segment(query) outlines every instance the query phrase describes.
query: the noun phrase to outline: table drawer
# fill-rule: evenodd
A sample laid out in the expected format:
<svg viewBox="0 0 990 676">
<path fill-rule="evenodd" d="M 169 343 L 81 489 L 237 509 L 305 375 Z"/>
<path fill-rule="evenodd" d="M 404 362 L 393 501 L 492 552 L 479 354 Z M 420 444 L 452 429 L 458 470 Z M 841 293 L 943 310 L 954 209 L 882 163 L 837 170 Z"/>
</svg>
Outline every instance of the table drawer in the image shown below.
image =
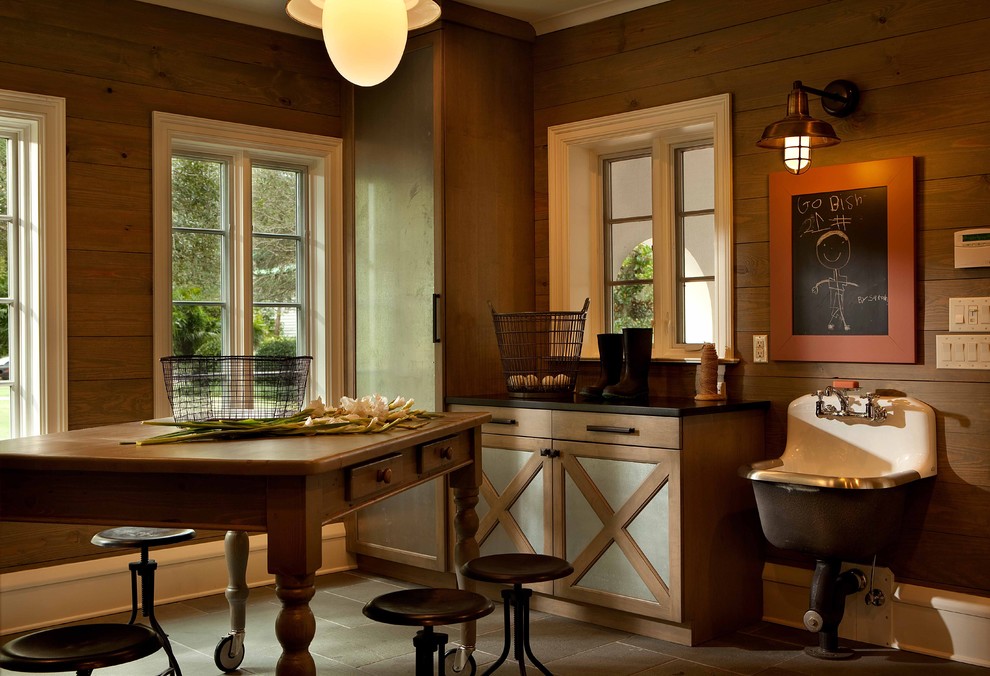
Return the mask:
<svg viewBox="0 0 990 676">
<path fill-rule="evenodd" d="M 460 463 L 470 458 L 470 447 L 469 438 L 464 434 L 441 439 L 418 447 L 417 466 L 419 474 L 428 474 L 443 470 L 447 467 Z"/>
<path fill-rule="evenodd" d="M 450 405 L 449 410 L 471 412 L 486 411 L 492 414 L 492 421 L 481 426 L 483 433 L 547 438 L 551 437 L 551 411 L 547 409 L 538 409 L 503 407 L 487 407 L 460 405 Z"/>
<path fill-rule="evenodd" d="M 345 473 L 345 499 L 350 502 L 357 502 L 406 482 L 414 476 L 404 461 L 404 457 L 401 453 L 397 453 L 362 465 L 346 468 Z"/>
<path fill-rule="evenodd" d="M 553 436 L 555 439 L 626 445 L 677 449 L 681 448 L 680 429 L 680 419 L 676 417 L 647 416 L 571 411 L 552 411 Z"/>
</svg>

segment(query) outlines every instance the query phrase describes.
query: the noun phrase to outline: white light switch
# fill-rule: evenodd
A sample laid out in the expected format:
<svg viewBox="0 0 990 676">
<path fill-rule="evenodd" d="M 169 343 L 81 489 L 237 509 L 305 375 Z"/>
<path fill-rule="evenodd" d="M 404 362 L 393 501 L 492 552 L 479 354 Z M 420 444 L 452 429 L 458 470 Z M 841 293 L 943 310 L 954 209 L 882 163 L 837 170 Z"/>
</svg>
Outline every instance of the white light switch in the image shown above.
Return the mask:
<svg viewBox="0 0 990 676">
<path fill-rule="evenodd" d="M 990 370 L 990 334 L 976 334 L 968 335 L 950 334 L 936 336 L 936 368 L 971 369 Z"/>
<path fill-rule="evenodd" d="M 949 332 L 990 332 L 990 297 L 978 297 L 974 298 L 949 298 Z"/>
</svg>

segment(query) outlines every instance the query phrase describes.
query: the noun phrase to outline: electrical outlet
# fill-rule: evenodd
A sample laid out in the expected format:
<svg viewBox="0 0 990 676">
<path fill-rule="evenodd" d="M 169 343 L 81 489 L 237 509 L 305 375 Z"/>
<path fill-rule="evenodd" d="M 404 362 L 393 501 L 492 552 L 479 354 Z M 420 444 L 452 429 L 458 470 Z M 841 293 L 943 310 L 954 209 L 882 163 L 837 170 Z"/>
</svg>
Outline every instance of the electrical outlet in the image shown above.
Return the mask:
<svg viewBox="0 0 990 676">
<path fill-rule="evenodd" d="M 753 335 L 753 359 L 754 363 L 768 363 L 767 335 Z"/>
</svg>

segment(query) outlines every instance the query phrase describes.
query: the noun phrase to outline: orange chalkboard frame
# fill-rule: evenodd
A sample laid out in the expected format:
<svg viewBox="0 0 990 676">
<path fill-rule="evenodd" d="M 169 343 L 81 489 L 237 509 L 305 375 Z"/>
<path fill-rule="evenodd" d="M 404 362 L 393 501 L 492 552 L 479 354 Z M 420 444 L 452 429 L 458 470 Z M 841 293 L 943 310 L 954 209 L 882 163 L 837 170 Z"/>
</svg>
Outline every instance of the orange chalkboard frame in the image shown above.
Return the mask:
<svg viewBox="0 0 990 676">
<path fill-rule="evenodd" d="M 915 298 L 914 157 L 898 158 L 811 169 L 806 174 L 794 175 L 784 172 L 776 172 L 769 175 L 771 355 L 777 361 L 911 363 L 916 362 L 915 329 Z M 793 270 L 793 234 L 792 209 L 793 197 L 833 191 L 848 191 L 886 185 L 887 191 L 887 268 L 888 318 L 886 335 L 794 335 L 793 330 L 794 311 L 792 294 Z"/>
</svg>

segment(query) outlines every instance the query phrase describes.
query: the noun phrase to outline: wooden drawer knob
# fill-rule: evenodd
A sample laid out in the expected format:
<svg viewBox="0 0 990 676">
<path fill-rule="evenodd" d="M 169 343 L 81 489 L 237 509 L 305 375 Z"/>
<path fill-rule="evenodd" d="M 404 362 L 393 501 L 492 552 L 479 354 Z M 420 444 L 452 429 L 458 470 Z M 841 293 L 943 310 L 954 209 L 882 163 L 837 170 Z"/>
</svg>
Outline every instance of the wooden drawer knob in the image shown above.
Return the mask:
<svg viewBox="0 0 990 676">
<path fill-rule="evenodd" d="M 376 477 L 377 482 L 387 484 L 391 483 L 392 477 L 392 468 L 386 468 L 382 469 L 378 469 Z"/>
<path fill-rule="evenodd" d="M 453 452 L 451 446 L 444 446 L 439 449 L 439 455 L 442 460 L 451 460 L 453 456 Z"/>
</svg>

